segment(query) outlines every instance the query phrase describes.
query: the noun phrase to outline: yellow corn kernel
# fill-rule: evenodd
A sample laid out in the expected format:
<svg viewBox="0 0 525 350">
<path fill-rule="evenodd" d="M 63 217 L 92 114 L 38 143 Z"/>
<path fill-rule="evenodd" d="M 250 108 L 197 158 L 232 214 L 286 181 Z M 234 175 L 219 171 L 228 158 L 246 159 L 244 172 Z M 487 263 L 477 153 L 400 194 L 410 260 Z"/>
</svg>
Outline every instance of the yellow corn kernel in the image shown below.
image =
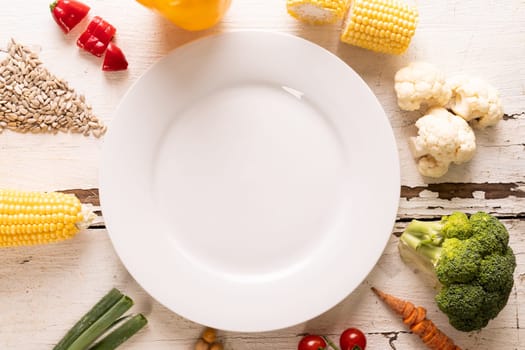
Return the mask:
<svg viewBox="0 0 525 350">
<path fill-rule="evenodd" d="M 340 38 L 342 42 L 378 52 L 393 54 L 400 54 L 406 51 L 415 32 L 418 19 L 418 14 L 417 9 L 404 3 L 403 0 L 353 0 L 345 20 L 343 30 Z"/>
<path fill-rule="evenodd" d="M 74 195 L 55 192 L 28 192 L 9 190 L 0 190 L 0 247 L 40 244 L 54 242 L 73 237 L 79 231 L 79 227 L 84 227 L 86 223 L 83 213 L 83 208 L 78 198 Z"/>
<path fill-rule="evenodd" d="M 337 22 L 343 18 L 348 8 L 350 0 L 287 0 L 287 9 L 289 14 L 295 18 L 301 21 L 312 24 L 328 24 Z"/>
</svg>

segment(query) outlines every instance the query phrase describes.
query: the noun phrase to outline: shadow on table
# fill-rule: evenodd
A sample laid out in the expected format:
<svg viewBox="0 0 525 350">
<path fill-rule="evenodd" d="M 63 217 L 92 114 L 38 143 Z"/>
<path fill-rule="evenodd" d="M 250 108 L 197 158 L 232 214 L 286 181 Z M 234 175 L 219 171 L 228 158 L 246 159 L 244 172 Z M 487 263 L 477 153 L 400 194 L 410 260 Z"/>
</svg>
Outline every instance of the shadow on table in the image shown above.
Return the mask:
<svg viewBox="0 0 525 350">
<path fill-rule="evenodd" d="M 164 55 L 176 48 L 191 41 L 204 37 L 220 33 L 224 31 L 224 26 L 222 22 L 219 23 L 210 29 L 198 31 L 188 31 L 181 28 L 162 16 L 153 12 L 149 15 L 152 16 L 153 28 L 155 28 L 151 40 L 154 43 L 159 46 L 153 51 Z"/>
<path fill-rule="evenodd" d="M 393 88 L 393 78 L 396 71 L 414 59 L 414 52 L 409 49 L 405 54 L 397 56 L 379 53 L 357 47 L 343 43 L 339 39 L 341 31 L 341 24 L 325 25 L 310 25 L 297 21 L 292 29 L 292 34 L 310 41 L 328 50 L 336 55 L 350 66 L 370 85 L 372 83 L 366 78 L 379 75 L 387 78 L 392 81 Z"/>
</svg>

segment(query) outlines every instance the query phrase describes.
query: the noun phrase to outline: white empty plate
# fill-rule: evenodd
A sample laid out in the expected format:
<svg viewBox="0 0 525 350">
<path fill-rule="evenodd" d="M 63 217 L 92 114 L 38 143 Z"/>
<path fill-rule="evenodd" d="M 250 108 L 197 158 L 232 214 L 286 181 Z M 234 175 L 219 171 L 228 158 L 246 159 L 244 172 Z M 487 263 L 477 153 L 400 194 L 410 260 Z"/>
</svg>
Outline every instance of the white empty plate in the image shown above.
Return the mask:
<svg viewBox="0 0 525 350">
<path fill-rule="evenodd" d="M 146 291 L 171 310 L 193 321 L 219 329 L 239 331 L 264 331 L 286 327 L 311 319 L 337 304 L 356 288 L 377 262 L 391 233 L 397 209 L 400 184 L 396 144 L 387 118 L 372 92 L 353 70 L 331 53 L 312 43 L 293 36 L 263 32 L 235 32 L 205 38 L 180 47 L 156 64 L 136 82 L 121 102 L 105 140 L 100 182 L 102 208 L 111 239 L 118 254 L 131 274 Z"/>
</svg>

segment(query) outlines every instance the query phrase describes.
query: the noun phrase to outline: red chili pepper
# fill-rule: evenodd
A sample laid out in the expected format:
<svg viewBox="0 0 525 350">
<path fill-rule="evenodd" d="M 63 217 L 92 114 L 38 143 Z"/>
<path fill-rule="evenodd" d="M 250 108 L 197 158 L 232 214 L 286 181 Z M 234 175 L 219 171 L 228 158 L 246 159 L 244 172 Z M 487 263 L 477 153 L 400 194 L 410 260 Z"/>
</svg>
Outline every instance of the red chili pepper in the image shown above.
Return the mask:
<svg viewBox="0 0 525 350">
<path fill-rule="evenodd" d="M 87 28 L 80 36 L 77 41 L 77 45 L 82 48 L 89 52 L 98 57 L 102 56 L 108 45 L 116 32 L 116 28 L 98 16 L 95 16 L 89 24 Z"/>
<path fill-rule="evenodd" d="M 102 70 L 105 71 L 115 71 L 124 70 L 128 68 L 128 63 L 121 49 L 115 44 L 110 42 L 107 48 L 103 63 Z"/>
<path fill-rule="evenodd" d="M 57 0 L 50 4 L 50 9 L 53 17 L 56 22 L 65 33 L 68 33 L 72 29 L 86 16 L 90 9 L 90 7 L 80 2 L 73 0 Z"/>
</svg>

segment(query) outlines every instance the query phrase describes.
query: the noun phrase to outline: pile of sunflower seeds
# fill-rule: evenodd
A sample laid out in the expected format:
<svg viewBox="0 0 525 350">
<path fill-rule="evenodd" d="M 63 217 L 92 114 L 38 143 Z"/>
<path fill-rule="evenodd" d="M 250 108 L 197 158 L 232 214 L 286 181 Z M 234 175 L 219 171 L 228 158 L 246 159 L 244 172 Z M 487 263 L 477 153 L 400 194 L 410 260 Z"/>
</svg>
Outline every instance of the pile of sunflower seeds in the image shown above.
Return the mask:
<svg viewBox="0 0 525 350">
<path fill-rule="evenodd" d="M 0 134 L 5 128 L 17 132 L 45 133 L 70 132 L 99 137 L 105 133 L 106 127 L 93 113 L 90 105 L 86 103 L 84 96 L 76 93 L 67 83 L 51 74 L 42 64 L 37 54 L 11 39 L 8 49 L 7 56 L 0 64 Z"/>
</svg>

